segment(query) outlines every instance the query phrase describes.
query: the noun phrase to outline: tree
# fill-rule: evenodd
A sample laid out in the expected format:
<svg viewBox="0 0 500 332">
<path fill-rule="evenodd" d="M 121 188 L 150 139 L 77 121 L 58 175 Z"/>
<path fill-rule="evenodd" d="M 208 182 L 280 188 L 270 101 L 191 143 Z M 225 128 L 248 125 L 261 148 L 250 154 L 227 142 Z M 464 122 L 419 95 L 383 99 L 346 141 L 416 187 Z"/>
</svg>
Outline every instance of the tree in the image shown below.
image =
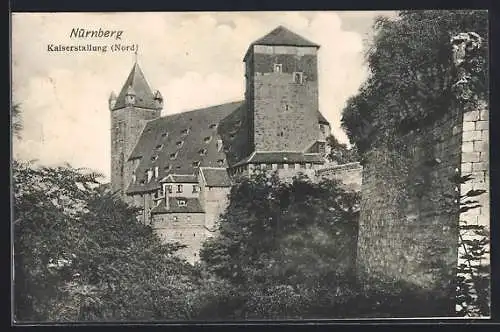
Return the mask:
<svg viewBox="0 0 500 332">
<path fill-rule="evenodd" d="M 339 294 L 351 278 L 356 241 L 359 193 L 344 191 L 335 181 L 326 181 L 316 184 L 303 177 L 298 177 L 291 183 L 282 183 L 275 174 L 263 173 L 242 181 L 231 189 L 230 203 L 225 213 L 221 216 L 219 234 L 204 245 L 200 256 L 207 269 L 218 277 L 229 282 L 240 301 L 240 313 L 243 317 L 268 318 L 287 318 L 300 316 L 318 312 L 312 309 L 320 298 L 330 298 L 330 303 L 321 305 L 331 309 L 332 303 L 339 302 Z"/>
<path fill-rule="evenodd" d="M 371 73 L 357 95 L 349 99 L 343 112 L 342 124 L 349 138 L 358 148 L 361 154 L 378 140 L 388 141 L 398 133 L 410 130 L 438 117 L 449 110 L 456 99 L 453 89 L 456 73 L 453 63 L 451 38 L 461 32 L 474 31 L 486 40 L 488 33 L 488 16 L 486 11 L 470 10 L 453 10 L 447 11 L 437 10 L 401 11 L 397 19 L 378 18 L 374 26 L 376 33 L 372 44 L 367 53 L 367 60 Z M 471 85 L 473 91 L 479 95 L 486 96 L 488 92 L 487 61 L 476 64 L 480 68 Z M 482 48 L 480 58 L 487 59 L 487 48 Z"/>
<path fill-rule="evenodd" d="M 329 135 L 327 138 L 327 143 L 330 148 L 330 152 L 327 157 L 331 161 L 335 162 L 339 164 L 344 164 L 352 162 L 356 162 L 359 161 L 359 157 L 357 149 L 355 146 L 348 148 L 346 144 L 340 143 L 335 136 Z"/>
<path fill-rule="evenodd" d="M 69 167 L 36 167 L 28 163 L 14 162 L 15 296 L 16 321 L 152 320 L 157 319 L 190 319 L 196 306 L 186 302 L 200 282 L 192 266 L 173 255 L 180 246 L 175 244 L 162 244 L 151 227 L 141 224 L 136 218 L 136 211 L 111 194 L 97 190 L 99 174 Z"/>
<path fill-rule="evenodd" d="M 13 135 L 19 139 L 21 138 L 21 132 L 23 128 L 23 124 L 22 120 L 21 109 L 19 104 L 15 104 L 11 105 L 12 128 L 12 131 Z"/>
</svg>

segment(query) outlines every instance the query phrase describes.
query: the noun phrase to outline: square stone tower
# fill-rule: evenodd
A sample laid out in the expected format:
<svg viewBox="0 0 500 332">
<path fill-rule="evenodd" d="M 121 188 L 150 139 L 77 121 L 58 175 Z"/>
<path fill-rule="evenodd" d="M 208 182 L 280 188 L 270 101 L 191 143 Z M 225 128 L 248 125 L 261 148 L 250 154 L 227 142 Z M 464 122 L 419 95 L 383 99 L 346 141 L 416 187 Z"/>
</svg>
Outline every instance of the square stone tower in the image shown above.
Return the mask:
<svg viewBox="0 0 500 332">
<path fill-rule="evenodd" d="M 280 26 L 251 44 L 244 58 L 246 70 L 246 90 L 245 97 L 248 109 L 248 152 L 291 151 L 304 151 L 318 139 L 318 83 L 317 52 L 320 46 L 313 43 L 281 26 Z"/>
</svg>

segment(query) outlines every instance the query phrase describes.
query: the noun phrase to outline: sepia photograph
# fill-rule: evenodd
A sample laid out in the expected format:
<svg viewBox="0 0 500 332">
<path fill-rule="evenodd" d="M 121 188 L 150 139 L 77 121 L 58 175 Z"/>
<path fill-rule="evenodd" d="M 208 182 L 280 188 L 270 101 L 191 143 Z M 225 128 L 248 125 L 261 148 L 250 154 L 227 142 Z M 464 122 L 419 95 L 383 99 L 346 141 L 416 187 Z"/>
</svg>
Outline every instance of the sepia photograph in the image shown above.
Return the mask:
<svg viewBox="0 0 500 332">
<path fill-rule="evenodd" d="M 63 323 L 168 323 L 396 319 L 487 319 L 491 317 L 489 111 L 489 47 L 488 10 L 144 12 L 11 12 L 11 254 L 12 324 Z"/>
</svg>

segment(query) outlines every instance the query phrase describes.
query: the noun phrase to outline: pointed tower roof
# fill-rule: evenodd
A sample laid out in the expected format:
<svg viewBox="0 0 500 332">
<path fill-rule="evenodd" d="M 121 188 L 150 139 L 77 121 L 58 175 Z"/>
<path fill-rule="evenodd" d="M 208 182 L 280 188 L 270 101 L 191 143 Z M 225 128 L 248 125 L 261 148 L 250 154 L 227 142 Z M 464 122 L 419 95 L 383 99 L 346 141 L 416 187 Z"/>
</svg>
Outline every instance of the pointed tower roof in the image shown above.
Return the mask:
<svg viewBox="0 0 500 332">
<path fill-rule="evenodd" d="M 272 45 L 287 46 L 294 46 L 315 47 L 319 49 L 320 45 L 316 44 L 280 25 L 276 28 L 264 36 L 251 43 L 245 57 L 248 55 L 248 51 L 255 45 L 267 45 L 274 46 Z"/>
<path fill-rule="evenodd" d="M 155 104 L 154 95 L 152 90 L 147 82 L 143 73 L 137 61 L 134 65 L 117 98 L 116 103 L 113 109 L 117 109 L 125 107 L 126 105 L 125 99 L 128 92 L 132 90 L 135 94 L 135 107 L 138 107 L 152 109 L 158 109 L 156 102 Z"/>
</svg>

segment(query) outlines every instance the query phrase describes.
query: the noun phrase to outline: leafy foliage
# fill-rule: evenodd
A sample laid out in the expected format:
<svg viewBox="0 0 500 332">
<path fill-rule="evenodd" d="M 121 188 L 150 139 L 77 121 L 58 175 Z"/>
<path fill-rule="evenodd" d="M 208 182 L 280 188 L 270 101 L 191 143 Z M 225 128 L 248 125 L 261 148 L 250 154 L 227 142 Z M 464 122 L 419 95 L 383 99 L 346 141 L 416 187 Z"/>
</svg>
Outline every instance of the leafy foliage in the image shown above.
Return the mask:
<svg viewBox="0 0 500 332">
<path fill-rule="evenodd" d="M 469 223 L 464 220 L 460 220 L 459 225 L 459 245 L 461 249 L 460 259 L 457 272 L 457 291 L 456 302 L 458 310 L 457 315 L 462 316 L 474 317 L 477 316 L 488 316 L 490 313 L 490 264 L 488 263 L 489 247 L 490 243 L 489 236 L 489 231 L 487 226 L 478 224 L 474 225 Z M 485 190 L 471 190 L 459 197 L 460 201 L 460 212 L 464 212 L 476 209 L 481 206 L 475 198 L 485 193 Z M 472 180 L 471 175 L 466 175 L 455 181 L 458 185 Z"/>
<path fill-rule="evenodd" d="M 390 140 L 396 132 L 406 131 L 439 117 L 458 102 L 452 88 L 457 74 L 453 66 L 451 36 L 461 32 L 474 31 L 487 40 L 487 11 L 461 10 L 444 11 L 432 10 L 422 11 L 401 11 L 398 19 L 378 18 L 375 25 L 376 35 L 367 55 L 367 60 L 372 73 L 357 95 L 348 100 L 347 105 L 343 111 L 342 124 L 350 139 L 363 154 L 375 140 Z M 472 90 L 479 96 L 487 96 L 487 48 L 482 48 L 481 55 L 482 62 L 478 65 L 480 69 L 471 82 Z"/>
<path fill-rule="evenodd" d="M 142 320 L 167 319 L 190 319 L 194 306 L 186 301 L 186 294 L 193 293 L 198 281 L 192 267 L 174 256 L 179 245 L 162 244 L 151 228 L 138 222 L 136 218 L 136 211 L 108 193 L 103 193 L 97 189 L 99 174 L 69 167 L 39 167 L 23 162 L 14 162 L 15 294 L 16 321 Z"/>
<path fill-rule="evenodd" d="M 21 133 L 23 129 L 23 124 L 21 111 L 20 104 L 15 104 L 11 105 L 11 115 L 12 119 L 11 123 L 12 127 L 11 127 L 13 135 L 19 139 L 20 137 L 21 139 Z"/>
<path fill-rule="evenodd" d="M 240 299 L 239 314 L 246 318 L 285 318 L 296 317 L 316 313 L 312 308 L 318 306 L 317 300 L 322 298 L 330 308 L 341 299 L 337 297 L 351 277 L 356 243 L 359 193 L 345 191 L 333 181 L 324 181 L 318 184 L 312 183 L 303 177 L 298 177 L 291 183 L 282 183 L 275 174 L 262 173 L 250 179 L 244 179 L 231 190 L 230 203 L 220 220 L 218 236 L 206 242 L 200 255 L 207 270 L 223 280 L 227 280 L 233 289 L 233 299 Z"/>
<path fill-rule="evenodd" d="M 344 164 L 359 161 L 359 157 L 358 152 L 356 146 L 348 148 L 346 144 L 340 143 L 335 136 L 331 135 L 327 137 L 327 143 L 330 148 L 330 152 L 327 157 L 331 161 L 335 162 L 339 164 Z"/>
</svg>

